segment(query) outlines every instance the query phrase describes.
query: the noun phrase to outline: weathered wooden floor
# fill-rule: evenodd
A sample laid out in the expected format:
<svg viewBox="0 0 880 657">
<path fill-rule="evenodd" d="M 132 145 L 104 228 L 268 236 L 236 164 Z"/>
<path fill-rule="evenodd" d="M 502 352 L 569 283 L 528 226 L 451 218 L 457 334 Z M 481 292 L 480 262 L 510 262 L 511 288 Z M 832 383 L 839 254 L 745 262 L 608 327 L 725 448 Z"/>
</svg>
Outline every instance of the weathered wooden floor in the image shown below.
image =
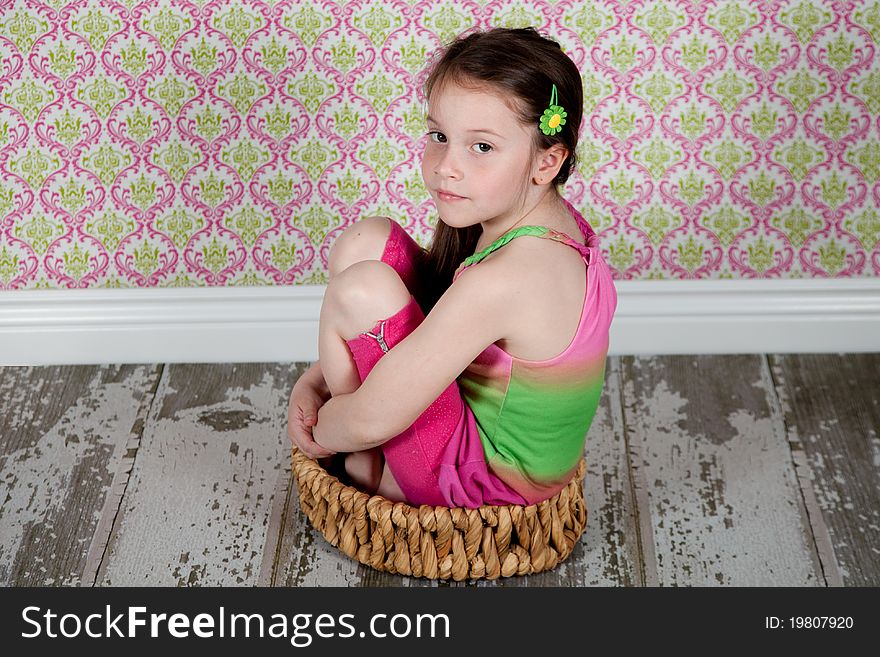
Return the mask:
<svg viewBox="0 0 880 657">
<path fill-rule="evenodd" d="M 378 573 L 346 558 L 312 529 L 300 511 L 291 477 L 285 428 L 288 391 L 307 364 L 267 364 L 95 366 L 0 368 L 0 585 L 120 585 L 437 586 L 434 582 Z M 604 586 L 711 585 L 877 586 L 880 579 L 880 354 L 755 355 L 725 356 L 612 357 L 608 360 L 605 392 L 588 439 L 586 497 L 589 519 L 582 541 L 568 561 L 551 573 L 479 583 L 491 586 Z"/>
</svg>

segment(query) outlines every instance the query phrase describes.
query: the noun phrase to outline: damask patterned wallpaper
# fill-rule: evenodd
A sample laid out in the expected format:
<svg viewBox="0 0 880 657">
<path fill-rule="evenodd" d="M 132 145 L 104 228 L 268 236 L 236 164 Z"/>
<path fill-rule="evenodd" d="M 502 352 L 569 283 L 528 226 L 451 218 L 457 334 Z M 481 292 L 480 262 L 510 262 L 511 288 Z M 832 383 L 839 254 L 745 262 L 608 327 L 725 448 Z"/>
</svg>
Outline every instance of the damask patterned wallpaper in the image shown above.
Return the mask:
<svg viewBox="0 0 880 657">
<path fill-rule="evenodd" d="M 618 279 L 872 277 L 880 274 L 880 0 L 850 2 L 733 0 L 544 0 L 359 0 L 77 1 L 0 0 L 0 287 L 7 289 L 248 285 L 285 285 L 326 282 L 326 250 L 341 230 L 362 215 L 389 214 L 426 245 L 437 215 L 420 177 L 418 159 L 424 142 L 423 105 L 417 93 L 429 53 L 468 27 L 532 25 L 557 39 L 582 70 L 586 96 L 579 169 L 563 190 L 600 234 L 603 249 Z"/>
</svg>

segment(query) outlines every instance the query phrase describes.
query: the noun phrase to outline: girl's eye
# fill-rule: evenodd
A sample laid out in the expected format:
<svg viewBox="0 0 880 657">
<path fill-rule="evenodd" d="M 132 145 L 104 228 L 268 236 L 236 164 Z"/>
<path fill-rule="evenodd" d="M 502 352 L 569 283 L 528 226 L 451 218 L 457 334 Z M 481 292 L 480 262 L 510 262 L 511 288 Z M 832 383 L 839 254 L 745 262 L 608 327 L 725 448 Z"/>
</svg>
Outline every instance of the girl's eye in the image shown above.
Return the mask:
<svg viewBox="0 0 880 657">
<path fill-rule="evenodd" d="M 492 146 L 486 143 L 478 143 L 474 145 L 474 146 L 478 152 L 484 154 L 489 152 L 492 150 Z"/>
<path fill-rule="evenodd" d="M 445 135 L 438 131 L 429 131 L 427 134 L 430 140 L 436 143 L 445 143 Z"/>
</svg>

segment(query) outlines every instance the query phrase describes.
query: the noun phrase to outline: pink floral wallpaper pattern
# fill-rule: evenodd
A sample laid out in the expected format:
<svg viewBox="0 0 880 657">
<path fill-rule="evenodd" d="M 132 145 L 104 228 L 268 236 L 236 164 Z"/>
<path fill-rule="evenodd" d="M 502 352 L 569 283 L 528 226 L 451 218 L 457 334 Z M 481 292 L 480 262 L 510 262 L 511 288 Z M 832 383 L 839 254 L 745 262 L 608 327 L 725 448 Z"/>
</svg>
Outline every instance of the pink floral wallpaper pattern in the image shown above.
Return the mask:
<svg viewBox="0 0 880 657">
<path fill-rule="evenodd" d="M 429 53 L 467 28 L 532 26 L 556 38 L 582 70 L 587 102 L 579 152 L 581 167 L 563 191 L 600 233 L 603 250 L 618 279 L 875 277 L 880 268 L 880 0 L 846 2 L 733 0 L 535 1 L 293 0 L 137 1 L 0 0 L 0 289 L 323 284 L 328 247 L 339 232 L 362 215 L 388 214 L 426 245 L 437 214 L 420 178 L 418 159 L 425 138 L 424 106 L 418 92 Z"/>
</svg>

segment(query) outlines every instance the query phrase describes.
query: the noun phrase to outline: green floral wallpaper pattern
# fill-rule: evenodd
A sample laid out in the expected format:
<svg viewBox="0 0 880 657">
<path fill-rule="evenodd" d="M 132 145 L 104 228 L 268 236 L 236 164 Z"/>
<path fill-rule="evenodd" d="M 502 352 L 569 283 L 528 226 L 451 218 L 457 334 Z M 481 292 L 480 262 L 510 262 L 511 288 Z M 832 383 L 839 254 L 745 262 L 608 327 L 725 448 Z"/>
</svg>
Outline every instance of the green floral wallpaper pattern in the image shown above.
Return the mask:
<svg viewBox="0 0 880 657">
<path fill-rule="evenodd" d="M 579 149 L 580 169 L 563 190 L 598 232 L 606 258 L 618 279 L 872 277 L 880 273 L 880 0 L 850 2 L 733 0 L 553 1 L 251 0 L 117 2 L 0 0 L 0 285 L 3 289 L 259 285 L 325 283 L 327 251 L 338 233 L 362 215 L 390 215 L 425 245 L 437 216 L 417 166 L 426 133 L 420 87 L 430 53 L 466 29 L 530 25 L 557 39 L 582 70 L 587 102 Z"/>
</svg>

